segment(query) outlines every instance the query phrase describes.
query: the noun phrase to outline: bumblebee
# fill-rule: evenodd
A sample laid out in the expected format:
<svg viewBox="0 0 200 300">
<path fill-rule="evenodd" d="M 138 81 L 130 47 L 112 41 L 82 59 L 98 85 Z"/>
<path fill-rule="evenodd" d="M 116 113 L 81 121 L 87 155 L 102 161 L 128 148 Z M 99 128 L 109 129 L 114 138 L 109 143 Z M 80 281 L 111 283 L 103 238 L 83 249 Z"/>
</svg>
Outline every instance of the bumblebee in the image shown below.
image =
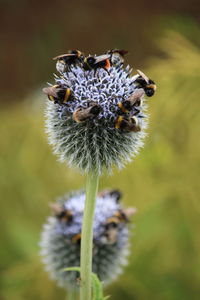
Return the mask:
<svg viewBox="0 0 200 300">
<path fill-rule="evenodd" d="M 57 71 L 61 73 L 65 72 L 69 69 L 70 71 L 70 66 L 73 65 L 75 65 L 83 62 L 84 58 L 84 54 L 81 51 L 77 50 L 70 50 L 69 53 L 57 56 L 53 58 L 53 60 L 57 60 L 56 67 Z"/>
<path fill-rule="evenodd" d="M 119 65 L 124 63 L 124 57 L 128 52 L 127 50 L 119 49 L 112 49 L 107 52 L 110 56 L 110 61 L 111 65 L 115 65 L 113 66 Z"/>
<path fill-rule="evenodd" d="M 155 92 L 157 87 L 156 86 L 155 82 L 147 77 L 144 73 L 139 70 L 137 70 L 137 71 L 139 75 L 136 79 L 135 82 L 139 88 L 143 88 L 146 95 L 149 97 L 153 96 L 154 92 Z"/>
<path fill-rule="evenodd" d="M 134 107 L 132 106 L 140 106 L 142 102 L 141 102 L 142 100 L 141 99 L 145 92 L 144 91 L 141 87 L 140 89 L 135 90 L 134 92 L 128 99 L 118 103 L 118 106 L 122 112 L 127 113 Z"/>
<path fill-rule="evenodd" d="M 115 212 L 114 215 L 106 220 L 105 227 L 104 238 L 108 244 L 112 244 L 116 242 L 117 240 L 118 233 L 121 226 L 120 225 L 128 222 L 129 221 L 128 217 L 131 216 L 132 211 L 129 210 L 132 208 L 125 210 L 120 209 Z M 135 213 L 135 208 L 134 211 Z"/>
<path fill-rule="evenodd" d="M 120 221 L 117 217 L 113 216 L 113 217 L 108 218 L 105 225 L 106 230 L 108 230 L 112 228 L 112 229 L 114 228 L 118 228 L 118 226 L 121 222 Z"/>
<path fill-rule="evenodd" d="M 120 209 L 116 211 L 114 215 L 106 220 L 105 228 L 108 229 L 114 228 L 118 228 L 119 224 L 123 223 L 127 223 L 128 221 L 128 219 L 124 211 Z"/>
<path fill-rule="evenodd" d="M 73 119 L 78 123 L 80 123 L 86 121 L 87 119 L 94 118 L 98 116 L 101 110 L 101 108 L 98 104 L 93 102 L 94 103 L 90 103 L 90 106 L 87 108 L 81 108 L 81 107 L 76 109 L 73 114 Z"/>
<path fill-rule="evenodd" d="M 50 87 L 44 88 L 43 87 L 43 92 L 47 95 L 49 100 L 54 102 L 55 103 L 64 104 L 71 100 L 73 100 L 73 98 L 71 90 L 68 88 L 64 88 L 58 85 L 55 85 Z"/>
<path fill-rule="evenodd" d="M 126 211 L 124 211 L 121 209 L 119 209 L 119 211 L 118 209 L 114 215 L 116 217 L 121 221 L 119 222 L 128 222 L 129 221 L 125 212 Z"/>
<path fill-rule="evenodd" d="M 110 55 L 108 54 L 103 54 L 105 55 L 95 56 L 89 56 L 85 58 L 83 64 L 83 68 L 86 70 L 95 70 L 95 72 L 98 68 L 102 68 L 108 72 L 108 70 L 110 67 L 111 66 L 110 61 Z"/>
<path fill-rule="evenodd" d="M 57 203 L 54 203 L 50 205 L 54 213 L 54 214 L 58 220 L 59 219 L 62 222 L 71 222 L 73 218 L 73 215 L 71 211 L 69 210 L 67 210 L 62 206 Z"/>
<path fill-rule="evenodd" d="M 121 192 L 118 190 L 105 190 L 101 191 L 98 195 L 100 197 L 104 197 L 109 196 L 115 199 L 117 203 L 118 201 L 119 203 L 119 201 L 122 196 Z"/>
<path fill-rule="evenodd" d="M 139 132 L 141 129 L 138 123 L 138 121 L 137 117 L 133 116 L 129 119 L 128 119 L 123 116 L 120 116 L 116 119 L 115 124 L 115 128 L 118 129 L 119 129 L 124 132 Z"/>
<path fill-rule="evenodd" d="M 110 229 L 106 230 L 103 236 L 102 242 L 103 240 L 104 244 L 106 241 L 106 244 L 111 245 L 117 242 L 118 233 L 118 229 L 116 228 L 108 228 Z"/>
<path fill-rule="evenodd" d="M 79 234 L 75 234 L 72 238 L 72 243 L 80 245 L 81 241 L 81 233 L 77 233 Z"/>
<path fill-rule="evenodd" d="M 117 203 L 118 201 L 119 203 L 120 198 L 121 200 L 122 194 L 119 190 L 111 190 L 109 194 L 109 195 L 115 199 Z"/>
</svg>

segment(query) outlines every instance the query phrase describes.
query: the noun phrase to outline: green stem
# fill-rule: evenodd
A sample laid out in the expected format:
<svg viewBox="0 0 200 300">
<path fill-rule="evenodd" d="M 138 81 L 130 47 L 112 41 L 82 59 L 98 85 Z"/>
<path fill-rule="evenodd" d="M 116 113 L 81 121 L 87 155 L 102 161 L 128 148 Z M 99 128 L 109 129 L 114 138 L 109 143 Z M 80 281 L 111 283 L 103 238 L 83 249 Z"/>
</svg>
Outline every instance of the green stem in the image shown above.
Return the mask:
<svg viewBox="0 0 200 300">
<path fill-rule="evenodd" d="M 93 223 L 95 208 L 97 191 L 98 189 L 99 176 L 96 172 L 91 172 L 87 174 L 86 192 L 86 196 L 84 212 L 82 229 L 81 242 L 81 252 L 80 269 L 81 269 L 80 273 L 81 277 L 80 294 L 80 300 L 91 300 L 91 283 L 92 261 L 93 236 Z"/>
</svg>

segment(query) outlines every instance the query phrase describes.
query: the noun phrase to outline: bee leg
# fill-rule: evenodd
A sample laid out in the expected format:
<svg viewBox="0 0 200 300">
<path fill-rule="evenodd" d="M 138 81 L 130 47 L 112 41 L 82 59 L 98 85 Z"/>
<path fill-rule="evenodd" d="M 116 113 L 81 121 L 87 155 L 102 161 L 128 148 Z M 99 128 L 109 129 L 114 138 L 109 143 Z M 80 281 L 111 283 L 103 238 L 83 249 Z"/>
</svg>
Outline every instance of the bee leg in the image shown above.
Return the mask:
<svg viewBox="0 0 200 300">
<path fill-rule="evenodd" d="M 110 77 L 110 72 L 107 70 L 109 69 L 103 68 L 107 73 Z"/>
<path fill-rule="evenodd" d="M 97 69 L 94 69 L 94 77 L 96 77 L 97 71 Z M 99 80 L 99 77 L 98 78 Z"/>
<path fill-rule="evenodd" d="M 135 111 L 133 115 L 138 115 L 140 112 L 140 110 L 134 107 Z"/>
<path fill-rule="evenodd" d="M 95 69 L 94 72 L 94 76 L 98 78 L 99 81 L 100 79 L 100 78 L 99 74 L 98 69 Z M 100 70 L 101 69 L 99 69 L 99 70 Z"/>
</svg>

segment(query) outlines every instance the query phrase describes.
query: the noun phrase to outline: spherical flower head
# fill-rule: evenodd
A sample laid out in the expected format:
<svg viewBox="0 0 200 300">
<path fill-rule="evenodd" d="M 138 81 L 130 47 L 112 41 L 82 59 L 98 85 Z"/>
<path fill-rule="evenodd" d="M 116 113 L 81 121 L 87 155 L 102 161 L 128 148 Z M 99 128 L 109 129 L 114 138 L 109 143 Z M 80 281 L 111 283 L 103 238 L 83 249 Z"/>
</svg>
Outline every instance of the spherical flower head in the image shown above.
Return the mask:
<svg viewBox="0 0 200 300">
<path fill-rule="evenodd" d="M 58 200 L 58 202 L 52 205 L 54 216 L 48 218 L 47 222 L 44 226 L 40 242 L 41 252 L 46 269 L 50 274 L 52 278 L 56 280 L 60 286 L 64 287 L 77 286 L 77 279 L 81 275 L 75 272 L 63 272 L 63 269 L 72 266 L 80 266 L 80 255 L 81 233 L 85 196 L 85 192 L 78 192 L 70 195 L 66 195 Z M 116 191 L 105 191 L 100 193 L 97 197 L 97 203 L 95 211 L 95 216 L 93 228 L 94 235 L 93 238 L 93 272 L 95 272 L 101 281 L 107 284 L 117 277 L 121 272 L 123 267 L 127 262 L 129 234 L 128 225 L 129 217 L 136 211 L 133 208 L 123 209 L 119 203 L 120 193 Z"/>
<path fill-rule="evenodd" d="M 93 170 L 100 174 L 105 167 L 109 172 L 114 164 L 120 168 L 136 154 L 143 144 L 143 140 L 147 123 L 146 107 L 144 95 L 152 96 L 152 92 L 155 88 L 150 87 L 151 81 L 141 72 L 131 77 L 131 70 L 129 66 L 124 67 L 122 58 L 108 54 L 100 56 L 91 56 L 70 62 L 61 56 L 57 57 L 57 69 L 62 76 L 55 75 L 55 85 L 44 89 L 50 101 L 47 101 L 46 116 L 46 125 L 49 141 L 54 146 L 54 152 L 59 156 L 61 161 L 67 162 L 70 166 L 77 167 L 83 171 L 87 172 Z"/>
</svg>

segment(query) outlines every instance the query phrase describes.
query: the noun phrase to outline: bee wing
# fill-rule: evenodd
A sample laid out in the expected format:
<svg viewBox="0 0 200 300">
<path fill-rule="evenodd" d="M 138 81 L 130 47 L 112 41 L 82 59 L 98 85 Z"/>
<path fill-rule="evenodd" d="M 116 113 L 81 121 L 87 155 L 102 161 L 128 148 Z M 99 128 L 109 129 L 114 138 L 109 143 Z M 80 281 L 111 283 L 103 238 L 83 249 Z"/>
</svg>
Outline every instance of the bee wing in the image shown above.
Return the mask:
<svg viewBox="0 0 200 300">
<path fill-rule="evenodd" d="M 137 69 L 138 74 L 146 81 L 147 84 L 149 80 L 149 79 L 142 71 L 138 70 Z"/>
<path fill-rule="evenodd" d="M 127 50 L 121 49 L 115 49 L 115 51 L 114 49 L 112 53 L 118 53 L 122 56 L 126 55 L 128 52 Z"/>
<path fill-rule="evenodd" d="M 49 205 L 55 215 L 59 215 L 63 210 L 62 206 L 57 203 L 52 203 Z"/>
<path fill-rule="evenodd" d="M 72 54 L 64 54 L 57 56 L 51 59 L 56 60 L 61 59 L 67 57 L 75 56 L 77 54 L 70 53 Z"/>
<path fill-rule="evenodd" d="M 137 208 L 131 207 L 124 209 L 124 212 L 127 218 L 131 217 L 133 215 L 136 213 L 137 213 Z"/>
<path fill-rule="evenodd" d="M 118 230 L 116 229 L 111 229 L 107 232 L 108 238 L 108 240 L 110 244 L 112 244 L 116 242 L 117 240 L 118 234 Z"/>
<path fill-rule="evenodd" d="M 133 76 L 130 78 L 134 81 L 133 82 L 137 80 L 137 78 L 141 75 L 137 74 Z"/>
<path fill-rule="evenodd" d="M 57 93 L 56 88 L 55 86 L 51 86 L 51 87 L 42 88 L 44 89 L 42 91 L 47 95 L 54 96 L 52 97 L 57 97 Z"/>
<path fill-rule="evenodd" d="M 102 55 L 95 57 L 96 62 L 94 63 L 97 63 L 105 60 L 110 58 L 110 55 L 109 54 L 106 54 Z"/>
<path fill-rule="evenodd" d="M 141 89 L 136 89 L 132 95 L 131 97 L 134 101 L 134 98 L 136 101 L 139 97 L 140 98 L 145 94 L 144 89 L 140 88 Z"/>
</svg>

